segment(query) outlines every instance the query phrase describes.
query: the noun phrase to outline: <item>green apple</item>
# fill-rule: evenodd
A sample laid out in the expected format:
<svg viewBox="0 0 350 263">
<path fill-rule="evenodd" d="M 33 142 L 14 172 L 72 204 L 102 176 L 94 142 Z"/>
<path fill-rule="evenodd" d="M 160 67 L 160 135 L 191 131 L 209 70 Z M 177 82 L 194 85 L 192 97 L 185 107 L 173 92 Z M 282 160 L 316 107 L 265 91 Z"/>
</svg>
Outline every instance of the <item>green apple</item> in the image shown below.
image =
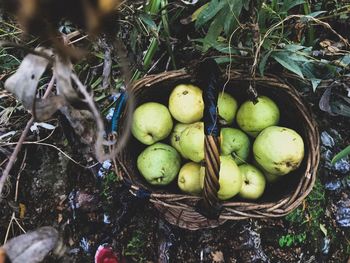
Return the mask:
<svg viewBox="0 0 350 263">
<path fill-rule="evenodd" d="M 278 124 L 280 116 L 280 112 L 278 106 L 269 98 L 265 96 L 260 96 L 257 103 L 255 104 L 251 101 L 247 101 L 242 104 L 237 113 L 237 122 L 240 128 L 248 134 L 252 136 L 252 137 L 256 137 L 262 130 L 270 126 L 273 126 Z"/>
<path fill-rule="evenodd" d="M 234 98 L 229 94 L 225 92 L 221 92 L 218 96 L 218 112 L 220 120 L 220 123 L 224 125 L 231 125 L 233 122 L 236 115 L 237 110 L 238 106 L 236 99 Z"/>
<path fill-rule="evenodd" d="M 304 157 L 304 143 L 302 137 L 298 133 L 291 129 L 277 126 L 272 126 L 263 130 L 256 139 L 253 145 L 253 151 L 256 162 L 268 173 L 275 175 L 285 175 L 299 167 Z"/>
<path fill-rule="evenodd" d="M 266 180 L 262 172 L 252 165 L 248 164 L 244 164 L 239 166 L 239 169 L 241 173 L 243 181 L 241 189 L 239 193 L 239 196 L 245 199 L 254 200 L 255 200 L 261 197 L 264 192 L 266 184 Z"/>
<path fill-rule="evenodd" d="M 200 162 L 205 159 L 204 158 L 204 123 L 202 122 L 199 122 L 192 124 L 185 129 L 181 134 L 180 139 L 180 145 L 182 153 L 189 159 L 194 162 Z"/>
<path fill-rule="evenodd" d="M 276 175 L 269 173 L 265 171 L 264 170 L 264 175 L 266 179 L 267 182 L 272 184 L 273 183 L 277 182 L 278 181 L 282 178 L 284 177 L 282 176 Z"/>
<path fill-rule="evenodd" d="M 146 180 L 148 182 L 153 185 L 167 185 L 173 181 L 176 177 L 180 169 L 181 163 L 181 158 L 177 151 L 172 147 L 168 145 L 161 143 L 157 143 L 147 147 L 139 156 L 137 160 L 137 165 L 138 169 L 143 176 Z"/>
<path fill-rule="evenodd" d="M 190 194 L 193 195 L 198 195 L 201 193 L 202 189 L 202 182 L 204 178 L 205 169 L 201 169 L 201 168 L 200 164 L 192 162 L 189 162 L 184 165 L 180 170 L 178 177 L 178 185 L 182 192 Z"/>
<path fill-rule="evenodd" d="M 172 146 L 180 153 L 183 158 L 188 159 L 183 153 L 183 152 L 180 146 L 180 139 L 181 133 L 191 124 L 187 124 L 177 123 L 174 127 L 174 128 L 170 136 L 170 141 Z"/>
<path fill-rule="evenodd" d="M 218 193 L 218 198 L 221 200 L 226 200 L 231 198 L 238 194 L 240 192 L 242 185 L 242 177 L 239 169 L 237 165 L 231 157 L 227 156 L 220 156 L 220 164 L 219 179 L 219 183 L 220 187 Z"/>
<path fill-rule="evenodd" d="M 134 137 L 144 144 L 149 145 L 164 139 L 169 135 L 172 129 L 173 125 L 173 121 L 170 113 L 168 109 L 163 105 L 159 103 L 152 102 L 148 102 L 143 104 L 136 108 L 133 114 L 133 118 L 132 122 L 131 131 Z"/>
<path fill-rule="evenodd" d="M 220 134 L 220 143 L 221 155 L 227 156 L 227 155 L 231 156 L 238 165 L 242 164 L 242 163 L 246 162 L 249 156 L 250 148 L 250 142 L 249 138 L 245 133 L 238 129 L 232 128 L 222 128 Z"/>
<path fill-rule="evenodd" d="M 202 96 L 202 90 L 194 85 L 189 85 L 182 84 L 175 87 L 171 93 L 169 99 L 169 109 L 173 117 L 179 122 L 188 124 L 200 121 L 203 117 L 204 106 L 204 102 Z"/>
<path fill-rule="evenodd" d="M 269 173 L 265 170 L 264 170 L 262 166 L 257 163 L 255 159 L 253 161 L 253 165 L 257 167 L 262 173 L 263 171 L 263 173 L 265 177 L 267 182 L 270 183 L 274 183 L 278 181 L 282 178 L 284 177 L 282 176 L 276 175 Z"/>
</svg>

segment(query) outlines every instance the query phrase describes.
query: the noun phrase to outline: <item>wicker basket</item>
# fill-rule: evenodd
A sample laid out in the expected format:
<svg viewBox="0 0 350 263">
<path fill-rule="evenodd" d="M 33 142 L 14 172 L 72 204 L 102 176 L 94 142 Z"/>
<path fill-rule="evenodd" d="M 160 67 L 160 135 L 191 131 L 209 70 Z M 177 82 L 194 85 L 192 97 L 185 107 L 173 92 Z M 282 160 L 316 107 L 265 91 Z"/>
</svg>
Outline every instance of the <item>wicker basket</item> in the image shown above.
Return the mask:
<svg viewBox="0 0 350 263">
<path fill-rule="evenodd" d="M 134 195 L 139 195 L 141 191 L 149 193 L 149 199 L 165 218 L 169 222 L 180 227 L 193 230 L 218 226 L 228 220 L 239 220 L 249 218 L 267 218 L 284 216 L 300 205 L 303 200 L 311 191 L 315 181 L 319 158 L 319 135 L 317 126 L 307 106 L 296 90 L 275 76 L 267 76 L 254 78 L 258 95 L 267 95 L 276 101 L 281 111 L 281 125 L 294 129 L 303 137 L 305 145 L 305 157 L 300 167 L 272 187 L 268 185 L 262 198 L 255 202 L 247 202 L 236 197 L 231 200 L 220 202 L 219 207 L 220 213 L 217 218 L 205 213 L 198 204 L 203 202 L 210 206 L 214 207 L 219 204 L 216 196 L 218 189 L 218 162 L 219 154 L 217 146 L 217 139 L 206 135 L 205 144 L 205 153 L 206 173 L 203 197 L 192 196 L 181 193 L 175 183 L 164 188 L 159 188 L 149 185 L 142 177 L 138 171 L 136 165 L 137 156 L 146 147 L 131 137 L 128 142 L 126 147 L 121 151 L 116 159 L 116 168 L 117 174 L 130 184 L 130 190 Z M 136 98 L 136 105 L 149 101 L 156 101 L 167 105 L 170 92 L 178 83 L 199 83 L 194 77 L 185 70 L 179 70 L 145 77 L 134 84 L 132 88 Z M 229 76 L 225 91 L 230 93 L 240 102 L 248 99 L 247 90 L 252 80 L 247 74 L 237 71 L 231 71 Z M 129 131 L 124 131 L 125 113 L 121 116 L 118 134 Z M 227 79 L 227 74 L 222 77 Z"/>
</svg>

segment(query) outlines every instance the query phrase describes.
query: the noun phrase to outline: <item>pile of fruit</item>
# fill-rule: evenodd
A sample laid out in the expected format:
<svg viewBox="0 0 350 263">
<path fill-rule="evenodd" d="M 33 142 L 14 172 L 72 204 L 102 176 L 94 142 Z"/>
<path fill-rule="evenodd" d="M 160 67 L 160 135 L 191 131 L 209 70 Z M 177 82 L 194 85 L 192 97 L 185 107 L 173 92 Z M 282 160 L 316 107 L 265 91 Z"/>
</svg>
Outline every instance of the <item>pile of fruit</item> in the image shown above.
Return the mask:
<svg viewBox="0 0 350 263">
<path fill-rule="evenodd" d="M 239 106 L 236 99 L 226 92 L 220 92 L 217 105 L 220 125 L 222 126 L 220 134 L 220 164 L 218 197 L 222 200 L 227 200 L 237 195 L 244 199 L 255 200 L 262 196 L 265 190 L 266 182 L 273 183 L 299 167 L 304 157 L 304 145 L 303 140 L 297 132 L 289 128 L 277 126 L 280 118 L 280 110 L 274 101 L 265 96 L 260 96 L 255 104 L 250 101 L 246 101 Z M 133 136 L 142 143 L 149 146 L 138 155 L 137 164 L 138 169 L 147 182 L 153 185 L 162 186 L 170 184 L 177 178 L 178 187 L 182 192 L 193 195 L 200 195 L 203 188 L 205 172 L 204 153 L 204 123 L 202 122 L 204 107 L 201 89 L 193 85 L 178 85 L 171 91 L 168 107 L 156 102 L 145 103 L 136 108 L 133 115 L 132 130 Z"/>
</svg>

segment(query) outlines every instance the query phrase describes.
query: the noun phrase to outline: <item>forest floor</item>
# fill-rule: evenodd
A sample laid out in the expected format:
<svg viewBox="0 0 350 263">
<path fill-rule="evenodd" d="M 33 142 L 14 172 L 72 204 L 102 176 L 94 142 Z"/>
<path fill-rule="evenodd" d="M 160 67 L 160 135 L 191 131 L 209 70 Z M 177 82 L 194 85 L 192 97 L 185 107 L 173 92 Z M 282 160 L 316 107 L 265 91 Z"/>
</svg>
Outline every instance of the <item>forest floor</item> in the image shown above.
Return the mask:
<svg viewBox="0 0 350 263">
<path fill-rule="evenodd" d="M 22 233 L 21 226 L 28 232 L 42 226 L 53 226 L 59 230 L 68 249 L 64 260 L 49 256 L 45 262 L 63 262 L 68 259 L 72 262 L 93 262 L 94 253 L 100 244 L 108 243 L 127 262 L 314 262 L 350 262 L 350 162 L 348 157 L 332 166 L 330 162 L 334 155 L 350 144 L 349 118 L 331 115 L 319 109 L 319 101 L 329 86 L 326 82 L 315 91 L 302 88 L 303 82 L 298 82 L 296 86 L 311 108 L 318 124 L 321 140 L 321 161 L 318 171 L 315 187 L 300 207 L 284 218 L 254 220 L 230 221 L 217 228 L 192 231 L 181 229 L 166 222 L 154 207 L 145 200 L 134 197 L 123 184 L 117 179 L 109 162 L 88 167 L 83 167 L 77 163 L 95 163 L 91 156 L 92 146 L 83 142 L 81 137 L 89 138 L 89 131 L 84 130 L 77 134 L 65 112 L 61 111 L 44 123 L 37 123 L 29 133 L 15 165 L 0 202 L 0 243 Z M 23 52 L 7 50 L 3 55 L 9 65 L 0 74 L 0 139 L 0 168 L 4 169 L 5 164 L 31 115 L 24 110 L 11 94 L 3 90 L 3 83 L 18 65 L 18 57 L 23 59 Z M 99 107 L 106 118 L 105 123 L 111 125 L 108 117 L 113 109 L 113 99 L 118 93 L 117 89 L 112 92 L 101 89 L 104 51 L 103 45 L 88 46 L 95 55 L 80 63 L 76 68 L 94 89 Z M 188 57 L 188 50 L 182 54 L 177 54 L 177 69 L 187 66 L 190 58 L 197 58 L 197 52 Z M 167 70 L 169 65 L 168 61 L 160 59 L 160 63 L 148 73 L 154 74 Z M 44 88 L 50 80 L 48 76 L 41 81 Z M 279 75 L 284 69 L 278 68 L 271 73 Z M 120 71 L 113 74 L 113 80 L 120 78 Z M 20 226 L 11 219 L 14 212 Z"/>
</svg>

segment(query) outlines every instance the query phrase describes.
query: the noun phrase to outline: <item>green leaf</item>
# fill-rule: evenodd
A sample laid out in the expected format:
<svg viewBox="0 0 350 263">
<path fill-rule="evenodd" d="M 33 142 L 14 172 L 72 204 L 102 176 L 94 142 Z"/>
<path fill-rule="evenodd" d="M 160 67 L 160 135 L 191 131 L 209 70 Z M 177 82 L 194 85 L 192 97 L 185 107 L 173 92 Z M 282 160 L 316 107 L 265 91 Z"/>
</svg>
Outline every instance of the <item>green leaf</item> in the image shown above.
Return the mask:
<svg viewBox="0 0 350 263">
<path fill-rule="evenodd" d="M 283 1 L 283 4 L 280 10 L 278 11 L 283 12 L 287 12 L 294 7 L 301 4 L 303 4 L 306 2 L 303 0 L 287 0 Z"/>
<path fill-rule="evenodd" d="M 308 14 L 308 16 L 315 17 L 320 16 L 318 15 L 323 14 L 327 12 L 328 11 L 318 11 Z"/>
<path fill-rule="evenodd" d="M 286 239 L 287 243 L 286 241 L 286 246 L 289 247 L 293 245 L 294 241 L 294 237 L 290 235 L 285 236 L 287 237 L 287 241 Z"/>
<path fill-rule="evenodd" d="M 206 9 L 207 7 L 208 9 L 209 3 L 209 2 L 200 7 L 196 10 L 195 11 L 191 16 L 191 20 L 192 22 L 197 20 L 198 17 L 200 13 Z"/>
<path fill-rule="evenodd" d="M 282 236 L 279 240 L 279 245 L 282 249 L 284 247 L 286 243 L 286 239 L 285 236 Z"/>
<path fill-rule="evenodd" d="M 328 232 L 324 224 L 320 224 L 319 227 L 320 225 L 320 229 L 323 233 L 326 238 L 328 236 Z"/>
<path fill-rule="evenodd" d="M 196 28 L 198 28 L 210 21 L 225 5 L 226 3 L 226 1 L 224 1 L 212 0 L 207 8 L 203 9 L 199 14 L 198 16 L 195 24 Z"/>
<path fill-rule="evenodd" d="M 223 9 L 223 10 L 220 11 L 211 24 L 207 33 L 204 40 L 203 52 L 205 52 L 212 46 L 207 43 L 215 43 L 222 32 L 223 30 L 225 20 L 225 16 L 223 14 L 227 11 Z"/>
<path fill-rule="evenodd" d="M 348 156 L 349 154 L 350 156 L 350 145 L 348 146 L 340 152 L 334 156 L 334 157 L 331 162 L 332 166 L 333 165 L 340 160 Z"/>
<path fill-rule="evenodd" d="M 231 0 L 226 2 L 228 2 L 228 4 L 227 8 L 225 8 L 227 11 L 226 17 L 224 25 L 224 29 L 225 33 L 227 36 L 230 35 L 233 30 L 237 28 L 238 23 L 237 19 L 238 20 L 243 7 L 243 3 L 242 0 Z"/>
<path fill-rule="evenodd" d="M 243 2 L 243 6 L 246 11 L 249 11 L 249 8 L 250 0 L 246 0 L 244 1 Z"/>
<path fill-rule="evenodd" d="M 267 52 L 263 55 L 263 56 L 259 64 L 259 69 L 260 75 L 264 76 L 264 73 L 268 59 L 270 56 L 272 52 L 272 50 L 271 50 Z"/>
<path fill-rule="evenodd" d="M 151 29 L 149 30 L 156 31 L 157 31 L 157 26 L 155 22 L 154 22 L 149 14 L 141 14 L 143 13 L 139 14 L 139 17 L 142 21 L 144 23 Z"/>
<path fill-rule="evenodd" d="M 223 56 L 225 57 L 219 57 L 215 58 L 216 63 L 220 65 L 221 64 L 227 64 L 233 61 L 235 61 L 234 59 L 227 56 Z"/>
<path fill-rule="evenodd" d="M 348 54 L 344 56 L 339 60 L 338 61 L 341 66 L 346 67 L 350 65 L 350 54 L 349 56 Z"/>
<path fill-rule="evenodd" d="M 317 79 L 313 78 L 314 79 L 310 79 L 312 86 L 314 92 L 315 92 L 317 88 L 322 81 L 321 79 Z"/>
<path fill-rule="evenodd" d="M 305 46 L 292 44 L 288 44 L 284 46 L 284 50 L 285 49 L 289 51 L 294 52 L 302 50 L 306 48 Z"/>
<path fill-rule="evenodd" d="M 303 78 L 304 78 L 301 68 L 294 60 L 290 59 L 289 54 L 285 52 L 273 52 L 271 55 L 275 60 L 285 68 L 290 71 L 294 73 Z"/>
</svg>

